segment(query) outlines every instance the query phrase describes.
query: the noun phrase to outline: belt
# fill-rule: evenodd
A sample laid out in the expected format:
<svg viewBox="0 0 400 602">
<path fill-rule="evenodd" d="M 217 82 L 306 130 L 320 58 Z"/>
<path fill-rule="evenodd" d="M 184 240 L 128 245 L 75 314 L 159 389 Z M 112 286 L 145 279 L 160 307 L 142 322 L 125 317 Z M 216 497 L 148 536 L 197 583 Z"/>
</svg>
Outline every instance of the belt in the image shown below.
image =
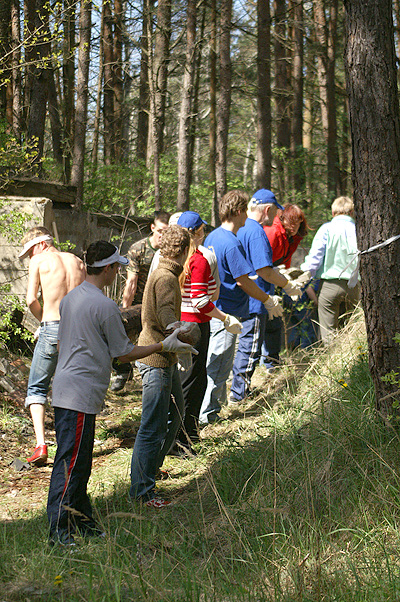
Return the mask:
<svg viewBox="0 0 400 602">
<path fill-rule="evenodd" d="M 40 325 L 41 326 L 53 325 L 61 323 L 60 322 L 60 320 L 56 320 L 54 321 L 49 321 L 41 322 Z"/>
</svg>

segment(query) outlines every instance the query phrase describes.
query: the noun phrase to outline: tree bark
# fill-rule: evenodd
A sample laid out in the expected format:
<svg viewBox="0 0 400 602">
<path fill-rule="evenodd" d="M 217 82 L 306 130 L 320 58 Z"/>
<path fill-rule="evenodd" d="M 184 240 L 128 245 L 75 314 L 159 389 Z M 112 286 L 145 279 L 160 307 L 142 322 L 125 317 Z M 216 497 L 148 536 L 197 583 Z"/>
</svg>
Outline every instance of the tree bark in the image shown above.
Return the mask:
<svg viewBox="0 0 400 602">
<path fill-rule="evenodd" d="M 62 165 L 63 163 L 62 138 L 63 136 L 59 105 L 54 76 L 55 78 L 54 70 L 49 70 L 48 75 L 48 104 L 52 138 L 53 157 L 58 164 Z"/>
<path fill-rule="evenodd" d="M 303 113 L 303 93 L 304 85 L 303 62 L 303 40 L 304 36 L 303 9 L 303 0 L 292 0 L 293 14 L 293 27 L 292 31 L 293 39 L 293 57 L 292 70 L 293 92 L 293 108 L 291 126 L 291 156 L 295 160 L 293 172 L 293 186 L 296 193 L 304 193 L 304 187 L 305 181 L 302 160 Z"/>
<path fill-rule="evenodd" d="M 114 0 L 114 22 L 115 26 L 114 35 L 114 46 L 113 50 L 114 58 L 113 72 L 114 96 L 114 149 L 115 159 L 118 164 L 122 161 L 124 144 L 123 137 L 123 125 L 122 121 L 123 109 L 123 78 L 122 74 L 123 58 L 122 54 L 123 48 L 123 31 L 124 13 L 122 0 Z"/>
<path fill-rule="evenodd" d="M 87 115 L 88 93 L 88 85 L 90 54 L 91 28 L 91 15 L 92 5 L 91 0 L 81 0 L 79 24 L 79 44 L 78 67 L 76 96 L 75 129 L 72 172 L 71 177 L 71 183 L 77 187 L 77 192 L 76 209 L 80 209 L 83 201 L 84 173 L 84 167 Z"/>
<path fill-rule="evenodd" d="M 220 223 L 218 209 L 218 204 L 215 185 L 216 177 L 216 169 L 215 165 L 216 159 L 216 90 L 217 86 L 216 79 L 217 51 L 216 36 L 217 38 L 217 21 L 216 0 L 210 0 L 210 16 L 209 69 L 210 85 L 209 83 L 210 103 L 209 138 L 209 179 L 211 186 L 212 201 L 211 216 L 211 224 L 217 227 Z"/>
<path fill-rule="evenodd" d="M 113 19 L 111 9 L 111 0 L 103 0 L 104 22 L 104 37 L 103 41 L 104 63 L 104 79 L 103 102 L 104 143 L 104 163 L 107 165 L 113 164 L 115 158 L 114 145 L 114 76 L 113 69 L 114 63 L 113 40 Z"/>
<path fill-rule="evenodd" d="M 187 0 L 187 32 L 186 55 L 181 96 L 181 105 L 179 119 L 178 165 L 177 211 L 186 211 L 189 207 L 189 199 L 191 175 L 190 174 L 191 164 L 190 159 L 192 124 L 192 110 L 194 83 L 195 53 L 196 47 L 196 0 Z"/>
<path fill-rule="evenodd" d="M 21 119 L 22 97 L 22 92 L 21 85 L 22 81 L 20 61 L 21 56 L 20 45 L 21 41 L 20 37 L 19 0 L 12 0 L 11 9 L 11 30 L 12 52 L 12 89 L 13 93 L 12 108 L 12 125 L 13 133 L 17 141 L 21 141 Z"/>
<path fill-rule="evenodd" d="M 290 79 L 288 69 L 286 22 L 287 17 L 286 0 L 274 0 L 275 35 L 274 46 L 275 79 L 274 94 L 276 113 L 276 144 L 278 151 L 276 162 L 279 198 L 283 199 L 285 188 L 285 157 L 288 153 L 290 146 L 290 116 L 289 105 Z"/>
<path fill-rule="evenodd" d="M 93 174 L 96 172 L 98 163 L 98 151 L 100 128 L 102 89 L 104 70 L 104 50 L 103 46 L 104 34 L 104 5 L 103 3 L 101 14 L 100 29 L 99 52 L 99 57 L 98 76 L 97 85 L 96 106 L 94 123 L 93 134 L 93 144 L 91 157 L 92 163 L 91 169 Z"/>
<path fill-rule="evenodd" d="M 63 31 L 64 31 L 63 46 L 63 150 L 63 158 L 64 164 L 63 169 L 65 182 L 69 184 L 71 176 L 71 169 L 72 153 L 74 134 L 74 113 L 75 109 L 74 96 L 75 72 L 75 59 L 74 55 L 75 49 L 75 0 L 64 0 Z"/>
<path fill-rule="evenodd" d="M 231 70 L 230 42 L 231 30 L 232 0 L 221 0 L 220 9 L 220 38 L 219 61 L 219 92 L 216 131 L 216 193 L 218 204 L 227 190 L 227 149 L 229 129 L 231 94 L 231 81 L 232 77 Z"/>
<path fill-rule="evenodd" d="M 338 155 L 337 140 L 336 104 L 335 85 L 336 42 L 337 26 L 338 0 L 332 0 L 330 7 L 329 19 L 327 19 L 324 0 L 315 0 L 314 11 L 316 31 L 316 36 L 319 48 L 318 53 L 318 73 L 320 93 L 321 113 L 323 130 L 327 148 L 327 180 L 328 192 L 334 197 L 340 194 L 341 187 Z"/>
<path fill-rule="evenodd" d="M 400 123 L 392 8 L 391 0 L 345 0 L 346 22 L 346 39 L 345 60 L 352 140 L 354 197 L 358 243 L 359 249 L 365 250 L 400 233 Z M 362 301 L 366 319 L 370 368 L 375 388 L 377 410 L 385 418 L 399 412 L 400 393 L 398 385 L 385 382 L 381 379 L 392 371 L 399 373 L 400 361 L 400 346 L 394 342 L 395 333 L 400 333 L 400 313 L 399 309 L 400 293 L 400 241 L 398 240 L 385 247 L 361 256 Z"/>
<path fill-rule="evenodd" d="M 36 5 L 35 34 L 35 42 L 33 56 L 35 62 L 34 67 L 29 113 L 27 136 L 28 141 L 34 150 L 35 155 L 33 163 L 39 165 L 39 174 L 41 170 L 40 165 L 43 154 L 44 137 L 47 102 L 48 98 L 48 86 L 51 62 L 50 30 L 49 29 L 49 6 L 47 0 L 37 0 Z"/>
<path fill-rule="evenodd" d="M 257 188 L 271 188 L 271 92 L 270 69 L 270 31 L 271 23 L 269 2 L 262 0 L 258 0 L 257 3 Z"/>
<path fill-rule="evenodd" d="M 142 32 L 140 42 L 141 59 L 140 64 L 139 94 L 138 109 L 137 133 L 136 146 L 136 158 L 145 166 L 147 154 L 148 137 L 149 129 L 149 76 L 148 53 L 148 41 L 147 36 L 150 14 L 152 14 L 153 0 L 143 0 L 142 25 Z M 143 190 L 139 190 L 138 193 L 141 194 Z"/>
<path fill-rule="evenodd" d="M 6 119 L 10 131 L 13 123 L 12 104 L 12 86 L 11 33 L 11 0 L 3 0 L 0 4 L 0 58 L 2 56 L 0 78 L 0 116 Z"/>
</svg>

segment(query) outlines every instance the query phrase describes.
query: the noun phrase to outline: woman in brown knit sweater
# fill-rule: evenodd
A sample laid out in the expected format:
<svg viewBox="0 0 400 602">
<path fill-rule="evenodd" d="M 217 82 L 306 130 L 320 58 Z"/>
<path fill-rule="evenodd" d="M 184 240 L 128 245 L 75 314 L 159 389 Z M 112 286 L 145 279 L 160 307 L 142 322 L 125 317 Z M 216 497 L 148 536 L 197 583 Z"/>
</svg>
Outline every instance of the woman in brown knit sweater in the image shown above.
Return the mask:
<svg viewBox="0 0 400 602">
<path fill-rule="evenodd" d="M 177 366 L 177 354 L 158 352 L 137 363 L 142 379 L 143 387 L 141 424 L 134 444 L 131 466 L 131 483 L 130 494 L 131 498 L 141 501 L 152 507 L 161 508 L 170 503 L 155 496 L 155 476 L 172 444 L 182 421 L 184 404 L 181 384 Z M 161 258 L 157 268 L 148 279 L 144 293 L 142 307 L 142 317 L 143 329 L 139 337 L 138 345 L 147 345 L 162 341 L 165 337 L 165 331 L 170 324 L 180 320 L 181 310 L 181 296 L 179 280 L 188 251 L 190 240 L 188 231 L 178 226 L 171 226 L 163 232 L 160 246 Z"/>
</svg>

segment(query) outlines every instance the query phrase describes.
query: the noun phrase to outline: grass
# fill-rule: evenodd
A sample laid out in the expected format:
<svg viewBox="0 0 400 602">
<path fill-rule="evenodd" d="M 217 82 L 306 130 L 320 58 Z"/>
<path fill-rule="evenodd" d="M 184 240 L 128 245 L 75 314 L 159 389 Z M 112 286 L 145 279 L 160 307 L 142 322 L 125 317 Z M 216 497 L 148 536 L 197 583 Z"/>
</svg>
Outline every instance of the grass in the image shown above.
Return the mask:
<svg viewBox="0 0 400 602">
<path fill-rule="evenodd" d="M 98 602 L 199 602 L 388 601 L 400 599 L 400 536 L 399 435 L 376 418 L 362 320 L 356 317 L 330 349 L 295 354 L 277 377 L 262 384 L 257 394 L 233 412 L 229 409 L 222 411 L 227 421 L 205 430 L 195 460 L 167 460 L 175 478 L 160 484 L 174 500 L 174 505 L 158 513 L 129 505 L 127 498 L 131 449 L 117 449 L 92 474 L 91 489 L 97 514 L 108 534 L 106 540 L 82 545 L 72 554 L 46 547 L 47 524 L 43 510 L 25 519 L 0 523 L 0 601 L 39 600 L 43 602 L 92 600 Z M 137 417 L 122 412 L 121 422 Z"/>
</svg>

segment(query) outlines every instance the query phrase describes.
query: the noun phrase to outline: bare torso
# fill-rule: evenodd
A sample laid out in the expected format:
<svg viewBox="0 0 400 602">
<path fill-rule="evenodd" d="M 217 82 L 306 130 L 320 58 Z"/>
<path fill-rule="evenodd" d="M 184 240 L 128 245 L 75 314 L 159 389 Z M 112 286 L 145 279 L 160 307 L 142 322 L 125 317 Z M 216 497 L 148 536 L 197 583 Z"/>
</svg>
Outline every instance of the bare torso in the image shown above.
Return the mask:
<svg viewBox="0 0 400 602">
<path fill-rule="evenodd" d="M 53 247 L 48 247 L 45 251 L 32 257 L 29 266 L 29 277 L 27 293 L 27 303 L 34 315 L 41 321 L 50 321 L 59 320 L 60 316 L 59 311 L 59 306 L 63 297 L 85 279 L 85 268 L 83 262 L 77 257 L 71 253 L 58 251 Z M 41 288 L 43 304 L 43 309 L 38 305 L 37 298 L 39 287 Z"/>
</svg>

